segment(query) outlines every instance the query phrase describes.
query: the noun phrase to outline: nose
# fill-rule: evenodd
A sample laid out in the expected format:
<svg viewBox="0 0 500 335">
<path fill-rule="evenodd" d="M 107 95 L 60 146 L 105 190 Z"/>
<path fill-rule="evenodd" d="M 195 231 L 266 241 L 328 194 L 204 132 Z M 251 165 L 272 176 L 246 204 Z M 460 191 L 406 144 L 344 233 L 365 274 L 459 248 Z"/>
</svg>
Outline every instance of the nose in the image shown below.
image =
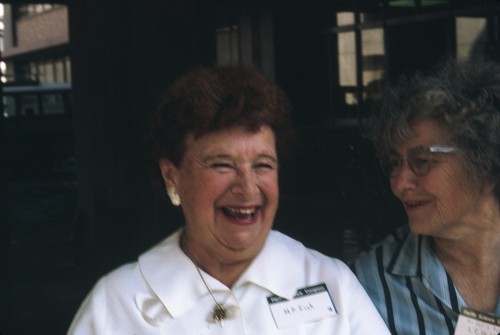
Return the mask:
<svg viewBox="0 0 500 335">
<path fill-rule="evenodd" d="M 246 198 L 250 198 L 255 195 L 259 193 L 258 180 L 255 172 L 252 168 L 248 167 L 241 167 L 237 169 L 234 181 L 231 187 L 231 191 L 235 194 L 237 194 Z"/>
<path fill-rule="evenodd" d="M 412 189 L 416 187 L 418 179 L 414 172 L 410 169 L 406 160 L 405 159 L 395 175 L 390 177 L 390 183 L 393 193 L 397 196 L 401 195 L 407 191 Z"/>
</svg>

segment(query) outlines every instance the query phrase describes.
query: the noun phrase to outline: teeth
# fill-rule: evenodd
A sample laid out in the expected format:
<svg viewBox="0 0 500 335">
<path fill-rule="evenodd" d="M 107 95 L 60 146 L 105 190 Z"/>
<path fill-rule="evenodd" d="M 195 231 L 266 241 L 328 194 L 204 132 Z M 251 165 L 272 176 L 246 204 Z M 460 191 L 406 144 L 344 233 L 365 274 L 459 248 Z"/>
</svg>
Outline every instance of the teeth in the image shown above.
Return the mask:
<svg viewBox="0 0 500 335">
<path fill-rule="evenodd" d="M 249 215 L 255 213 L 255 209 L 244 209 L 239 211 L 240 213 Z"/>
<path fill-rule="evenodd" d="M 254 209 L 256 208 L 248 209 L 241 209 L 227 208 L 225 209 L 235 214 L 239 214 L 248 215 L 254 214 L 256 210 Z"/>
<path fill-rule="evenodd" d="M 241 219 L 248 219 L 252 217 L 256 212 L 256 208 L 238 209 L 240 208 L 223 208 L 223 211 L 230 217 Z"/>
</svg>

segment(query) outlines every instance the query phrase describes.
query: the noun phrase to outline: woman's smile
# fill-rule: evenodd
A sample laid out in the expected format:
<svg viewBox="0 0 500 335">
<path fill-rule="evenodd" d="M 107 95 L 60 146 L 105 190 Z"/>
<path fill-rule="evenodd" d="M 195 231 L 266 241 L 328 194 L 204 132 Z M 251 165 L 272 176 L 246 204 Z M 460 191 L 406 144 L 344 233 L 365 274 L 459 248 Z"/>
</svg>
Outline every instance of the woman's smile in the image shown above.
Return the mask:
<svg viewBox="0 0 500 335">
<path fill-rule="evenodd" d="M 165 175 L 170 175 L 169 183 L 178 190 L 186 222 L 186 234 L 189 241 L 196 241 L 204 250 L 199 253 L 214 254 L 226 254 L 232 257 L 253 257 L 261 248 L 272 226 L 278 205 L 278 168 L 274 134 L 268 126 L 256 131 L 249 131 L 241 126 L 208 134 L 199 138 L 190 137 L 187 141 L 185 157 L 178 167 L 168 163 L 164 165 Z M 242 253 L 234 254 L 233 250 L 241 250 Z"/>
<path fill-rule="evenodd" d="M 245 225 L 254 223 L 258 212 L 261 207 L 242 207 L 244 208 L 236 207 L 222 207 L 221 210 L 226 217 L 229 222 L 236 224 Z"/>
</svg>

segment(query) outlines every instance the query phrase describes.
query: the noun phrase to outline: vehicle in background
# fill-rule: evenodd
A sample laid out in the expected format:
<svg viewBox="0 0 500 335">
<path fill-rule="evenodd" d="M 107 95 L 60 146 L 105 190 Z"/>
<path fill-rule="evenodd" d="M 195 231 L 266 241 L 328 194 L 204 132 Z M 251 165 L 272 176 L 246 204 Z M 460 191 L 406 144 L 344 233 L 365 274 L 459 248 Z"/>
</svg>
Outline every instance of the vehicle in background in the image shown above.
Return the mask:
<svg viewBox="0 0 500 335">
<path fill-rule="evenodd" d="M 3 117 L 7 119 L 18 117 L 28 117 L 35 116 L 39 117 L 48 116 L 69 116 L 71 113 L 71 84 L 65 83 L 52 83 L 48 84 L 18 85 L 4 84 L 2 88 L 3 112 Z"/>
<path fill-rule="evenodd" d="M 1 134 L 5 146 L 4 150 L 8 154 L 10 170 L 17 175 L 37 175 L 50 173 L 56 169 L 60 169 L 62 163 L 72 159 L 74 150 L 71 88 L 71 84 L 66 83 L 28 84 L 13 84 L 7 83 L 2 85 L 2 109 L 0 114 Z"/>
</svg>

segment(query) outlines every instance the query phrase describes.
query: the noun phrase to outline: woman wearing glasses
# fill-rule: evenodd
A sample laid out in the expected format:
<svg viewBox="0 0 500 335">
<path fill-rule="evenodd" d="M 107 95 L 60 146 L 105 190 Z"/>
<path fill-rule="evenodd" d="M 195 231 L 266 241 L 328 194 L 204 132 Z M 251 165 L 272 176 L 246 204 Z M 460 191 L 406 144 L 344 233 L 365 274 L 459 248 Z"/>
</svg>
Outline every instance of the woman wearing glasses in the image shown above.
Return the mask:
<svg viewBox="0 0 500 335">
<path fill-rule="evenodd" d="M 500 187 L 498 180 L 500 173 L 500 66 L 491 62 L 449 62 L 434 75 L 402 80 L 386 92 L 380 113 L 375 116 L 373 127 L 374 143 L 394 194 L 402 202 L 408 218 L 408 224 L 361 256 L 354 263 L 353 268 L 383 317 L 392 334 L 458 334 L 463 327 L 485 327 L 496 334 L 500 331 L 492 328 L 497 326 L 482 321 L 488 318 L 497 321 L 500 314 Z M 487 334 L 474 329 L 470 333 Z"/>
</svg>

